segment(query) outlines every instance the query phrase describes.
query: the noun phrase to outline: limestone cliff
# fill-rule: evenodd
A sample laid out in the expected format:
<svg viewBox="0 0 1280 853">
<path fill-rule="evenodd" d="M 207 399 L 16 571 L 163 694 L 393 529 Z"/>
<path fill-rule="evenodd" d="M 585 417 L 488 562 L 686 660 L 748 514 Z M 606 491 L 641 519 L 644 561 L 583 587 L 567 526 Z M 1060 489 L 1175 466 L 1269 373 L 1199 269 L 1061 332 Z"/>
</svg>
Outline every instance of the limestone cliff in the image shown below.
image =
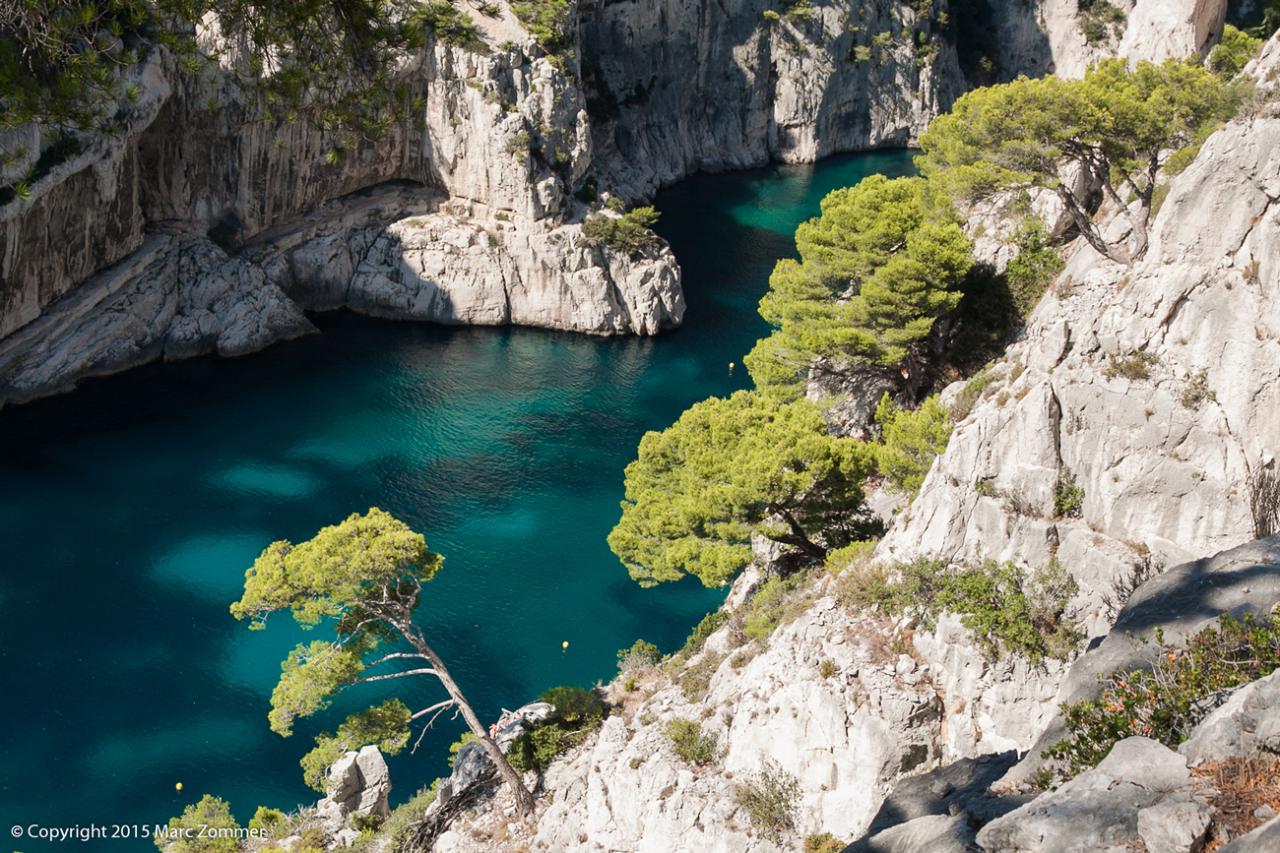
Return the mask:
<svg viewBox="0 0 1280 853">
<path fill-rule="evenodd" d="M 583 240 L 584 199 L 609 189 L 636 200 L 696 169 L 760 165 L 772 158 L 811 160 L 830 151 L 906 142 L 963 88 L 952 51 L 906 3 L 836 1 L 805 15 L 767 16 L 765 1 L 698 3 L 583 3 L 573 11 L 579 55 L 566 64 L 547 56 L 503 3 L 496 18 L 469 10 L 485 41 L 481 50 L 432 41 L 400 70 L 421 110 L 403 126 L 333 157 L 331 140 L 307 124 L 265 120 L 256 97 L 222 66 L 191 76 L 159 50 L 130 74 L 140 96 L 119 105 L 119 133 L 78 138 L 78 149 L 0 210 L 0 405 L 66 389 L 85 376 L 114 372 L 155 358 L 244 353 L 311 330 L 304 310 L 344 307 L 381 316 L 451 323 L 524 324 L 603 334 L 652 334 L 681 322 L 684 307 L 678 265 L 664 246 L 633 257 Z M 889 45 L 855 62 L 851 50 L 880 32 L 923 33 L 937 46 L 922 56 L 908 43 Z M 218 44 L 219 34 L 205 30 L 201 39 Z M 233 68 L 234 50 L 219 60 Z"/>
<path fill-rule="evenodd" d="M 542 850 L 777 850 L 734 798 L 735 785 L 771 764 L 796 777 L 799 803 L 792 839 L 824 831 L 849 841 L 872 828 L 885 836 L 866 850 L 961 850 L 973 842 L 971 821 L 947 817 L 946 793 L 960 784 L 930 775 L 935 790 L 919 825 L 881 804 L 899 779 L 940 768 L 984 775 L 971 807 L 984 822 L 1031 799 L 1016 792 L 998 804 L 983 793 L 1020 752 L 1036 755 L 1056 730 L 1059 703 L 1096 687 L 1096 673 L 1125 664 L 1126 632 L 1164 627 L 1172 640 L 1189 634 L 1224 610 L 1266 611 L 1278 602 L 1276 539 L 1246 544 L 1277 529 L 1278 519 L 1253 502 L 1251 484 L 1275 477 L 1280 348 L 1280 233 L 1280 119 L 1272 70 L 1280 61 L 1280 40 L 1273 40 L 1250 70 L 1259 82 L 1258 99 L 1207 141 L 1190 167 L 1171 179 L 1145 259 L 1124 268 L 1081 244 L 1071 246 L 1067 266 L 1030 318 L 1024 332 L 990 373 L 991 382 L 935 463 L 918 497 L 893 525 L 875 555 L 887 564 L 924 555 L 958 561 L 1009 560 L 1030 570 L 1058 562 L 1079 586 L 1066 615 L 1101 645 L 1073 662 L 987 655 L 955 616 L 914 629 L 844 605 L 835 579 L 821 576 L 792 600 L 791 611 L 767 640 L 751 639 L 732 618 L 669 675 L 655 672 L 626 692 L 617 681 L 608 690 L 621 707 L 595 738 L 549 770 L 539 824 L 518 842 Z M 481 810 L 440 838 L 439 850 L 506 849 L 494 839 L 512 831 L 494 811 Z M 717 740 L 720 755 L 702 767 L 677 758 L 663 727 L 677 717 L 696 721 Z M 1115 826 L 1149 826 L 1158 812 L 1139 817 L 1158 800 L 1135 790 L 1133 800 L 1116 800 Z M 1052 850 L 1051 842 L 1025 843 L 1006 822 L 977 837 L 989 849 Z M 1084 491 L 1080 516 L 1055 506 L 1055 489 L 1069 481 Z M 1077 788 L 1104 787 L 1136 771 L 1122 749 L 1106 780 L 1084 780 Z M 1045 801 L 1028 815 L 1057 815 L 1061 833 L 1071 833 L 1071 806 Z M 1166 807 L 1207 815 L 1202 795 L 1189 793 Z M 729 609 L 748 599 L 756 579 L 747 575 L 730 595 Z M 1035 762 L 1006 776 L 1006 786 L 1025 781 Z"/>
</svg>

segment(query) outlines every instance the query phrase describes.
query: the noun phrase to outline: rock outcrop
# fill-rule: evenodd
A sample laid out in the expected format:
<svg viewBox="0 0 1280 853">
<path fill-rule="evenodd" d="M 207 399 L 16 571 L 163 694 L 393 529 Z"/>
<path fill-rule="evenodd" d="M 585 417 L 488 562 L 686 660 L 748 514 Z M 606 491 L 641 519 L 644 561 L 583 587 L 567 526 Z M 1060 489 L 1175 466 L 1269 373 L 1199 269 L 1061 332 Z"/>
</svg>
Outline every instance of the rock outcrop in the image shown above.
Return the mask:
<svg viewBox="0 0 1280 853">
<path fill-rule="evenodd" d="M 339 838 L 345 847 L 360 831 L 349 824 L 352 815 L 364 815 L 376 818 L 386 818 L 390 813 L 388 802 L 391 782 L 386 762 L 378 748 L 371 745 L 356 751 L 348 751 L 328 769 L 326 796 L 317 803 L 316 814 L 330 835 Z"/>
<path fill-rule="evenodd" d="M 1007 354 L 987 375 L 990 385 L 960 424 L 910 507 L 896 520 L 875 554 L 884 563 L 934 556 L 957 562 L 1011 561 L 1030 570 L 1059 564 L 1079 586 L 1065 617 L 1083 627 L 1092 649 L 1073 663 L 985 654 L 960 619 L 949 615 L 906 636 L 904 626 L 842 606 L 830 577 L 818 578 L 796 615 L 761 644 L 745 643 L 730 621 L 673 675 L 639 683 L 640 697 L 612 695 L 623 704 L 595 739 L 549 769 L 538 828 L 520 841 L 538 849 L 777 850 L 733 798 L 735 787 L 770 765 L 796 778 L 798 790 L 792 838 L 825 831 L 845 840 L 872 831 L 857 850 L 923 851 L 967 844 L 978 824 L 1013 827 L 1020 807 L 1040 825 L 1052 820 L 1022 793 L 995 797 L 938 774 L 939 792 L 900 812 L 881 810 L 899 779 L 995 754 L 1037 754 L 1059 720 L 1059 706 L 1135 653 L 1125 634 L 1164 628 L 1169 639 L 1191 634 L 1226 609 L 1264 612 L 1280 599 L 1280 539 L 1249 543 L 1278 520 L 1260 517 L 1249 486 L 1272 473 L 1280 432 L 1272 413 L 1280 410 L 1279 244 L 1280 121 L 1266 99 L 1208 139 L 1192 166 L 1175 178 L 1155 221 L 1148 257 L 1126 268 L 1105 260 L 1085 246 L 1072 246 L 1066 268 Z M 1115 759 L 1062 795 L 1090 802 L 1110 786 L 1124 787 L 1113 818 L 1100 806 L 1097 839 L 1144 838 L 1157 849 L 1191 849 L 1212 818 L 1212 793 L 1201 788 L 1193 761 L 1156 744 L 1152 752 L 1178 781 L 1176 798 L 1134 774 L 1129 753 L 1151 745 L 1130 743 Z M 662 731 L 675 718 L 695 720 L 722 750 L 710 766 L 692 766 L 677 758 Z M 493 818 L 482 812 L 455 825 L 447 850 L 483 850 Z M 991 843 L 1046 852 L 1015 834 Z M 1032 761 L 1001 778 L 1006 788 L 1026 779 Z M 1280 50 L 1274 41 L 1258 64 L 1261 79 Z M 1079 513 L 1062 496 L 1083 493 Z M 734 607 L 751 599 L 734 589 Z"/>
<path fill-rule="evenodd" d="M 479 51 L 432 40 L 400 70 L 421 112 L 375 142 L 361 142 L 334 156 L 333 140 L 305 123 L 265 120 L 255 94 L 238 83 L 234 49 L 221 54 L 222 68 L 191 78 L 160 49 L 129 73 L 139 97 L 118 104 L 121 133 L 72 139 L 64 159 L 0 209 L 0 405 L 68 389 L 80 378 L 121 370 L 148 360 L 213 352 L 236 355 L 308 331 L 300 311 L 344 307 L 380 316 L 453 323 L 522 324 L 602 334 L 652 334 L 679 324 L 684 313 L 679 268 L 665 247 L 632 256 L 583 240 L 580 224 L 590 209 L 583 201 L 609 189 L 636 200 L 693 171 L 761 165 L 771 159 L 810 160 L 833 151 L 907 142 L 963 88 L 952 50 L 907 3 L 843 1 L 772 21 L 763 0 L 665 4 L 583 2 L 576 10 L 580 61 L 548 57 L 502 3 L 495 19 L 469 9 L 487 44 Z M 907 43 L 879 47 L 874 57 L 854 61 L 851 51 L 874 30 L 926 33 L 937 45 L 927 57 Z M 199 313 L 198 333 L 172 318 Z M 218 32 L 205 30 L 201 41 L 220 44 Z M 208 268 L 176 262 L 179 258 L 207 260 Z M 253 278 L 263 293 L 248 293 Z"/>
</svg>

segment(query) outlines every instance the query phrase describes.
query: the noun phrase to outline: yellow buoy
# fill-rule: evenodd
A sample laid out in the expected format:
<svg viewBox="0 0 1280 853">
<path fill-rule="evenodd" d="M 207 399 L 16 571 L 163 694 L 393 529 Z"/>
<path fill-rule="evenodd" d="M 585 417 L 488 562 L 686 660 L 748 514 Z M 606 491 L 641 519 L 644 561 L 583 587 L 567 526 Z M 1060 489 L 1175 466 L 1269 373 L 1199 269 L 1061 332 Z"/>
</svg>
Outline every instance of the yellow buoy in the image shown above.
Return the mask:
<svg viewBox="0 0 1280 853">
<path fill-rule="evenodd" d="M 178 781 L 175 785 L 175 790 L 180 793 L 183 789 L 183 783 Z"/>
<path fill-rule="evenodd" d="M 734 370 L 735 364 L 732 360 L 728 365 L 729 372 L 731 372 Z"/>
<path fill-rule="evenodd" d="M 567 640 L 562 642 L 562 649 L 567 650 L 569 647 L 569 643 Z"/>
</svg>

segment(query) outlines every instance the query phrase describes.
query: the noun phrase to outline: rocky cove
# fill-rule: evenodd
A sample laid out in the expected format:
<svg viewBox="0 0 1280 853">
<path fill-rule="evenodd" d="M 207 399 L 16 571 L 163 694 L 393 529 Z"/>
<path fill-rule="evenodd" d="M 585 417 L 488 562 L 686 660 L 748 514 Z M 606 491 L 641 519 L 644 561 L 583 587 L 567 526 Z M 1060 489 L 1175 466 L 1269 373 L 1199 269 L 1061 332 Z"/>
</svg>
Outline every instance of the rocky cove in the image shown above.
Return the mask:
<svg viewBox="0 0 1280 853">
<path fill-rule="evenodd" d="M 980 373 L 945 387 L 939 398 L 961 414 L 913 501 L 892 514 L 871 560 L 892 567 L 922 560 L 1063 567 L 1073 587 L 1062 618 L 1081 628 L 1083 644 L 1063 660 L 990 653 L 958 613 L 923 622 L 851 603 L 845 566 L 805 576 L 764 636 L 746 630 L 779 566 L 767 548 L 734 584 L 717 618 L 674 658 L 604 686 L 611 712 L 597 730 L 538 774 L 538 815 L 522 823 L 472 750 L 462 753 L 424 813 L 435 850 L 787 850 L 824 835 L 855 850 L 1201 850 L 1221 817 L 1227 783 L 1209 770 L 1227 761 L 1275 762 L 1270 675 L 1231 693 L 1174 750 L 1148 738 L 1126 738 L 1097 766 L 1045 791 L 1042 752 L 1064 734 L 1061 704 L 1097 694 L 1097 676 L 1144 663 L 1125 636 L 1161 628 L 1169 642 L 1189 642 L 1224 613 L 1268 615 L 1276 602 L 1275 520 L 1259 505 L 1256 484 L 1274 477 L 1277 345 L 1274 262 L 1276 40 L 1244 70 L 1258 97 L 1204 140 L 1166 187 L 1143 259 L 1124 265 L 1099 255 L 1050 207 L 1048 223 L 1066 238 L 1063 267 L 1009 345 Z M 816 5 L 811 16 L 769 18 L 765 4 L 581 4 L 575 8 L 582 64 L 566 71 L 526 38 L 511 15 L 475 16 L 492 49 L 484 54 L 434 42 L 413 59 L 413 85 L 423 87 L 424 120 L 332 163 L 307 127 L 271 128 L 243 119 L 253 108 L 231 80 L 182 78 L 162 52 L 137 69 L 142 94 L 127 109 L 126 133 L 90 143 L 0 210 L 5 288 L 0 363 L 4 402 L 20 403 L 152 360 L 246 353 L 328 324 L 303 312 L 343 307 L 376 317 L 648 336 L 682 323 L 697 286 L 676 235 L 633 254 L 585 239 L 586 188 L 635 203 L 691 173 L 813 159 L 837 151 L 911 142 L 970 85 L 961 50 L 942 32 L 932 52 L 892 39 L 876 63 L 842 61 L 894 26 L 930 34 L 913 6 Z M 1111 53 L 1136 60 L 1205 55 L 1222 35 L 1224 3 L 1126 3 L 1107 40 L 1090 39 L 1076 3 L 989 4 L 999 72 L 1074 76 Z M 325 812 L 384 812 L 386 773 L 369 748 L 334 765 Z M 789 837 L 763 833 L 735 792 L 773 766 L 795 781 Z M 261 465 L 234 474 L 236 494 L 268 493 L 271 514 L 315 497 L 299 474 Z M 686 584 L 670 621 L 656 608 L 622 634 L 672 644 L 713 600 Z M 999 212 L 971 209 L 964 224 L 979 259 L 999 268 L 1009 260 Z M 710 760 L 690 762 L 670 748 L 674 721 L 693 721 L 717 746 Z M 548 465 L 566 464 L 547 405 L 534 400 L 520 421 L 526 441 L 546 432 Z M 746 381 L 720 372 L 741 348 L 705 352 L 717 375 L 697 392 L 726 394 Z M 1228 848 L 1268 850 L 1279 823 L 1258 806 L 1257 829 Z M 693 398 L 668 405 L 637 400 L 646 428 L 664 425 Z M 1127 228 L 1120 202 L 1099 207 L 1099 229 L 1118 238 Z M 518 684 L 491 699 L 496 709 L 532 700 L 541 685 Z M 408 515 L 417 489 L 392 477 L 356 490 L 399 489 Z M 18 437 L 40 434 L 43 416 L 17 410 Z M 647 341 L 591 341 L 624 359 Z M 733 325 L 732 297 L 702 314 Z M 246 565 L 248 544 L 211 562 Z M 476 461 L 502 454 L 474 437 Z M 306 797 L 283 790 L 272 804 L 285 807 Z M 585 420 L 608 428 L 607 402 Z M 387 843 L 334 832 L 330 842 Z M 1079 504 L 1062 510 L 1064 477 Z M 315 529 L 314 504 L 296 528 Z M 119 384 L 87 388 L 101 401 Z M 440 458 L 421 477 L 452 470 Z M 304 481 L 329 482 L 318 467 Z"/>
</svg>

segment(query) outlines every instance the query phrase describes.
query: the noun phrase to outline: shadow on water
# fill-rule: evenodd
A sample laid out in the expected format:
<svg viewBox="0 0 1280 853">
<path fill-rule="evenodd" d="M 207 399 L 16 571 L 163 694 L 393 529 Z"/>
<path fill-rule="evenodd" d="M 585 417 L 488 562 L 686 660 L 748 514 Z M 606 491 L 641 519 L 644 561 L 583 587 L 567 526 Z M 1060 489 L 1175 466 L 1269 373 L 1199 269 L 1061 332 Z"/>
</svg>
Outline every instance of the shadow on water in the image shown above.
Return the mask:
<svg viewBox="0 0 1280 853">
<path fill-rule="evenodd" d="M 692 179 L 660 195 L 661 227 L 684 266 L 689 308 L 685 328 L 656 339 L 601 339 L 524 329 L 468 329 L 389 323 L 338 313 L 317 318 L 322 334 L 241 359 L 160 364 L 89 384 L 73 394 L 0 413 L 0 608 L 0 675 L 9 689 L 0 707 L 0 823 L 161 823 L 206 791 L 227 798 L 244 821 L 259 803 L 287 807 L 316 798 L 302 785 L 298 762 L 316 732 L 334 727 L 344 714 L 391 691 L 353 693 L 283 740 L 268 731 L 265 717 L 280 661 L 304 633 L 283 621 L 252 633 L 227 614 L 254 556 L 274 538 L 302 539 L 350 513 L 381 505 L 425 533 L 429 546 L 446 555 L 445 569 L 429 587 L 421 618 L 483 719 L 559 683 L 589 684 L 612 675 L 615 651 L 642 637 L 670 651 L 724 594 L 690 581 L 644 590 L 633 584 L 604 543 L 622 496 L 622 473 L 644 431 L 666 427 L 692 402 L 747 386 L 746 370 L 727 371 L 766 329 L 754 311 L 775 260 L 792 251 L 790 235 L 826 190 L 875 171 L 902 171 L 904 155 L 877 154 L 829 161 L 812 170 L 784 167 Z M 416 755 L 392 759 L 393 801 L 401 801 L 445 770 L 446 747 L 463 729 L 449 720 L 428 736 Z M 438 693 L 424 684 L 411 695 L 425 704 Z M 150 843 L 114 842 L 111 850 L 151 849 Z"/>
</svg>

